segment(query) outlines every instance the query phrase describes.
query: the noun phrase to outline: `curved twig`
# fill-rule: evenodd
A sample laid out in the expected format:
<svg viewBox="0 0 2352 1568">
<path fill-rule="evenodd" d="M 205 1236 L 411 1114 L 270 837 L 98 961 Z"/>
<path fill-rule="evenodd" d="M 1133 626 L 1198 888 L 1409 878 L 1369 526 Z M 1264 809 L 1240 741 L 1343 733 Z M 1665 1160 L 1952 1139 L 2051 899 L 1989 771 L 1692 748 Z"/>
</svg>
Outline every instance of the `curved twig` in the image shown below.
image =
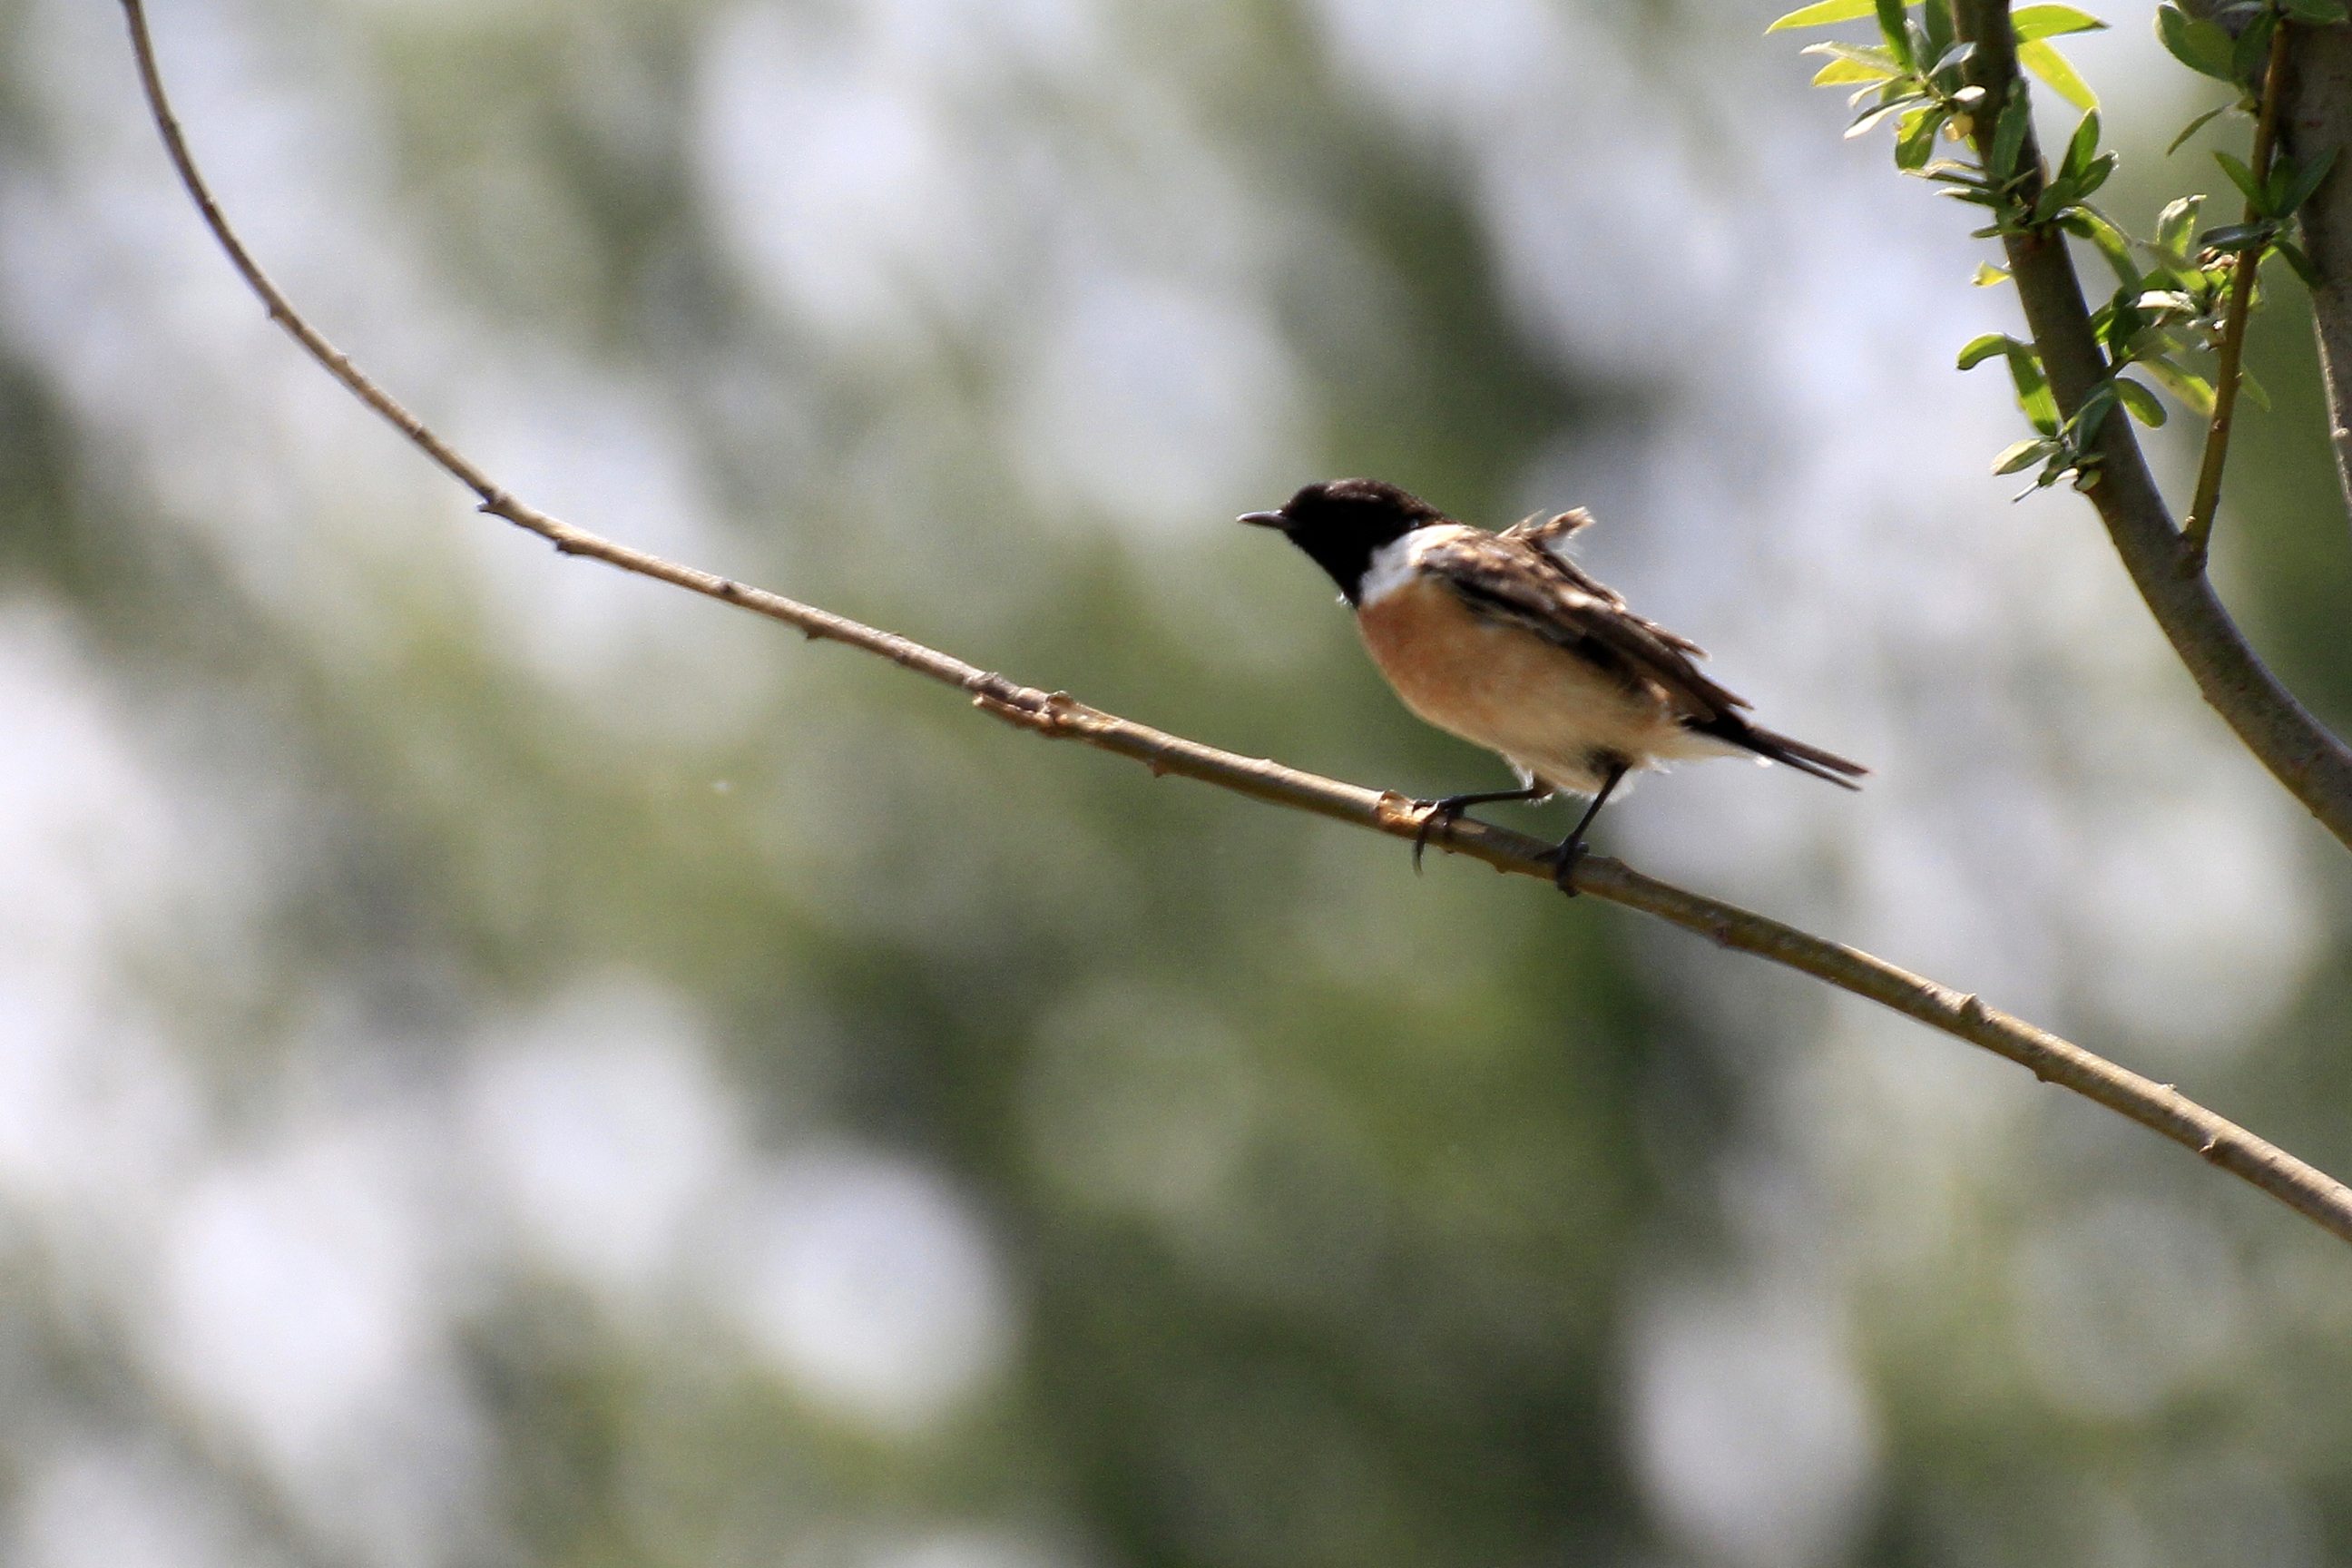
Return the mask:
<svg viewBox="0 0 2352 1568">
<path fill-rule="evenodd" d="M 2352 176 L 2345 172 L 2352 158 L 2338 151 L 2336 163 L 2296 215 L 2305 247 L 2319 280 L 2309 292 L 2329 415 L 2330 441 L 2348 515 L 2352 515 Z M 2283 87 L 2280 132 L 2283 144 L 2305 168 L 2352 142 L 2352 26 L 2303 28 Z"/>
<path fill-rule="evenodd" d="M 2183 525 L 2181 557 L 2175 570 L 2182 575 L 2197 575 L 2205 570 L 2212 527 L 2216 519 L 2240 382 L 2243 348 L 2263 247 L 2240 252 L 2232 272 L 2214 385 L 2214 405 L 2190 510 Z M 2293 25 L 2283 18 L 2275 24 L 2269 47 L 2257 128 L 2249 167 L 2259 189 L 2269 178 Z M 2251 200 L 2243 220 L 2251 226 L 2264 215 Z"/>
<path fill-rule="evenodd" d="M 2249 646 L 2203 574 L 2180 574 L 2183 544 L 2126 418 L 2103 419 L 2091 449 L 2098 456 L 2097 482 L 2087 491 L 2129 576 L 2203 697 L 2262 764 L 2342 843 L 2352 849 L 2352 749 L 2321 724 L 2273 675 Z M 2024 315 L 2062 414 L 2070 419 L 2107 371 L 2063 234 L 2047 227 L 2007 233 L 2002 241 Z M 2019 82 L 2008 0 L 1955 0 L 1960 35 L 1977 46 L 1968 67 L 1969 80 L 1987 91 L 1982 111 L 1975 116 L 1981 153 L 2011 89 Z M 2029 168 L 2040 165 L 2030 132 L 2021 159 Z"/>
<path fill-rule="evenodd" d="M 253 260 L 209 195 L 172 116 L 153 57 L 141 0 L 122 0 L 150 107 L 178 172 L 221 245 L 275 319 L 322 365 L 481 499 L 481 509 L 548 539 L 560 552 L 592 558 L 766 616 L 819 637 L 863 649 L 967 693 L 982 711 L 1048 738 L 1073 740 L 1143 762 L 1157 774 L 1180 774 L 1262 800 L 1414 840 L 1426 811 L 1414 801 L 1219 750 L 1091 707 L 1061 693 L 1029 688 L 906 638 L 759 588 L 644 552 L 566 524 L 512 498 L 376 385 L 301 318 Z M 1575 889 L 1646 912 L 1733 948 L 1796 969 L 1998 1054 L 2163 1134 L 2270 1194 L 2345 1239 L 2352 1241 L 2352 1189 L 2176 1092 L 2006 1014 L 1861 952 L 1645 876 L 1611 858 L 1588 855 L 1573 868 Z M 1459 818 L 1435 842 L 1507 872 L 1552 879 L 1555 868 L 1541 840 Z"/>
</svg>

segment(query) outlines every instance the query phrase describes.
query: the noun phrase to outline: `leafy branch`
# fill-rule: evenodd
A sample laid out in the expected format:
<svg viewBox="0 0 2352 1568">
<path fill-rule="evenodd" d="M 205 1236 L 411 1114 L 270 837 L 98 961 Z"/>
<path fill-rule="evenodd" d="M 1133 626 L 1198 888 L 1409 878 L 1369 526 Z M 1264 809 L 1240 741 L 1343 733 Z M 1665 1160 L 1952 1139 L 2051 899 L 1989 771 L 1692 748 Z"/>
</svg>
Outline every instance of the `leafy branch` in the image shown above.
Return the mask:
<svg viewBox="0 0 2352 1568">
<path fill-rule="evenodd" d="M 1927 157 L 1913 142 L 1931 147 L 1934 135 L 1955 114 L 1968 114 L 1985 95 L 1968 87 L 1964 75 L 1976 46 L 1958 37 L 1949 0 L 1822 0 L 1776 19 L 1766 31 L 1818 26 L 1876 16 L 1884 46 L 1812 45 L 1803 53 L 1830 55 L 1832 62 L 1812 79 L 1816 86 L 1869 83 L 1853 100 L 1857 105 L 1874 91 L 1877 100 L 1846 132 L 1858 135 L 1889 112 L 1902 111 L 1907 120 L 1898 137 L 1898 164 L 1917 169 Z M 2106 24 L 2066 5 L 2030 5 L 2011 18 L 2017 61 L 2081 109 L 2095 110 L 2098 102 L 2085 82 L 2047 40 L 2063 35 L 2104 28 Z M 1917 127 L 1933 120 L 1933 127 L 1919 136 Z M 1916 21 L 1906 17 L 1911 9 L 1923 12 Z"/>
<path fill-rule="evenodd" d="M 2317 279 L 2307 293 L 2326 400 L 2329 444 L 2348 516 L 2352 516 L 2352 181 L 2341 159 L 2296 213 L 2297 238 Z M 2352 142 L 2352 26 L 2298 27 L 2279 109 L 2279 148 L 2302 159 L 2315 159 Z M 2186 0 L 2200 9 L 2211 0 Z"/>
<path fill-rule="evenodd" d="M 2284 258 L 2308 287 L 2317 287 L 2318 276 L 2310 258 L 2286 236 L 2289 225 L 2332 170 L 2337 149 L 2302 162 L 2278 150 L 2278 124 L 2294 27 L 2340 24 L 2347 17 L 2342 0 L 2234 0 L 2208 16 L 2192 16 L 2172 4 L 2158 7 L 2158 32 L 2168 50 L 2192 69 L 2229 83 L 2239 91 L 2235 101 L 2197 117 L 2174 139 L 2173 150 L 2220 112 L 2250 112 L 2257 122 L 2249 163 L 2217 150 L 2215 160 L 2246 200 L 2241 223 L 2208 230 L 2196 238 L 2193 260 L 2177 237 L 2160 232 L 2158 259 L 2193 291 L 2196 319 L 2217 356 L 2207 437 L 2177 569 L 2186 577 L 2203 573 L 2218 509 L 2239 389 L 2267 408 L 2268 399 L 2242 362 L 2247 323 L 2258 298 L 2260 268 L 2273 254 Z M 2227 299 L 2215 321 L 2215 282 L 2227 282 Z"/>
<path fill-rule="evenodd" d="M 572 526 L 513 497 L 373 381 L 302 318 L 249 253 L 213 198 L 189 152 L 163 88 L 141 0 L 121 0 L 147 106 L 177 174 L 223 250 L 275 321 L 325 370 L 479 499 L 479 509 L 548 540 L 562 554 L 592 558 L 784 623 L 805 634 L 869 652 L 965 693 L 981 711 L 1046 738 L 1071 740 L 1143 762 L 1157 775 L 1173 773 L 1412 841 L 1422 837 L 1428 809 L 1392 792 L 1370 790 L 1204 745 L 1004 678 L 904 637 L 734 580 L 653 555 Z M 2157 1131 L 2277 1198 L 2346 1240 L 2352 1240 L 2352 1189 L 2176 1092 L 2018 1019 L 1862 952 L 1644 876 L 1607 857 L 1587 856 L 1572 868 L 1575 889 L 1654 915 L 1734 949 L 1790 967 L 1993 1052 Z M 1548 844 L 1488 825 L 1457 818 L 1438 841 L 1444 848 L 1480 858 L 1503 872 L 1554 879 Z"/>
<path fill-rule="evenodd" d="M 2252 12 L 2228 53 L 2225 79 L 2243 89 L 2251 86 L 2252 61 L 2261 61 L 2256 131 L 2250 165 L 2219 151 L 2215 158 L 2247 199 L 2242 223 L 2201 236 L 2204 247 L 2230 262 L 2230 294 L 2219 341 L 2214 401 L 2193 501 L 2183 529 L 2180 571 L 2186 576 L 2203 573 L 2218 509 L 2242 367 L 2245 334 L 2262 262 L 2272 253 L 2283 255 L 2309 286 L 2317 281 L 2311 261 L 2284 236 L 2286 224 L 2323 181 L 2334 161 L 2335 149 L 2303 168 L 2284 155 L 2273 163 L 2279 108 L 2286 70 L 2292 21 L 2308 24 L 2346 20 L 2345 8 L 2335 0 L 2277 0 L 2277 5 L 2235 5 L 2231 10 Z M 2159 8 L 2159 35 L 2178 58 L 2208 75 L 2225 68 L 2217 45 L 2228 33 L 2219 19 L 2191 18 L 2170 5 Z M 2210 113 L 2190 124 L 2174 145 L 2211 117 Z"/>
<path fill-rule="evenodd" d="M 2193 235 L 2201 197 L 2168 205 L 2153 241 L 2134 241 L 2087 200 L 2113 167 L 2113 154 L 2098 153 L 2095 100 L 2070 69 L 2050 69 L 2049 29 L 2088 30 L 2097 20 L 2068 7 L 2031 5 L 2012 13 L 2006 0 L 1826 0 L 1781 17 L 1776 28 L 1819 25 L 1875 15 L 1882 43 L 1830 49 L 1832 64 L 1886 69 L 1864 90 L 1881 96 L 1874 110 L 1910 98 L 1897 112 L 1939 118 L 1942 133 L 1972 148 L 1976 163 L 1931 163 L 1897 120 L 1896 163 L 1992 214 L 1979 236 L 2000 239 L 2006 267 L 1979 267 L 1979 280 L 2012 281 L 2029 328 L 2023 339 L 1977 340 L 1961 355 L 1969 365 L 2002 353 L 2036 435 L 1995 459 L 2010 472 L 2042 462 L 2041 487 L 2068 477 L 2089 497 L 2142 598 L 2206 700 L 2264 767 L 2346 847 L 2352 847 L 2352 750 L 2318 722 L 2254 654 L 2200 571 L 2180 572 L 2184 545 L 2127 421 L 2108 416 L 2120 405 L 2150 423 L 2162 410 L 2121 372 L 2135 364 L 2177 399 L 2210 418 L 2219 392 L 2179 362 L 2188 348 L 2219 347 L 2229 333 L 2227 301 L 2242 276 L 2249 296 L 2263 257 L 2273 253 L 2310 265 L 2283 236 L 2285 221 L 2326 177 L 2327 159 L 2300 168 L 2276 158 L 2259 182 L 2249 166 L 2242 190 L 2263 200 L 2252 223 Z M 2216 24 L 2181 16 L 2158 26 L 2232 81 L 2260 67 L 2286 26 L 2342 15 L 2341 0 L 2234 0 L 2272 18 L 2257 50 Z M 2087 109 L 2056 172 L 2048 168 L 2035 141 L 2024 70 L 2032 69 Z M 2089 308 L 2067 240 L 2089 240 L 2118 279 L 2107 305 Z M 1921 41 L 1948 36 L 1954 42 L 1923 70 Z M 2231 375 L 2260 397 L 2240 363 Z"/>
<path fill-rule="evenodd" d="M 1992 471 L 2004 475 L 2042 464 L 2032 492 L 2071 477 L 2081 490 L 2098 482 L 2095 435 L 2109 414 L 2120 405 L 2151 426 L 2165 422 L 2163 406 L 2147 387 L 2120 374 L 2128 364 L 2146 360 L 2161 383 L 2189 393 L 2202 384 L 2170 357 L 2181 346 L 2161 330 L 2176 311 L 2142 300 L 2145 281 L 2131 262 L 2129 238 L 2087 201 L 2113 174 L 2118 156 L 2099 151 L 2100 124 L 2095 94 L 2048 39 L 2103 28 L 2105 22 L 2064 5 L 2033 5 L 2011 16 L 2011 43 L 2017 61 L 2085 110 L 2055 172 L 2043 169 L 2032 147 L 2030 100 L 2021 89 L 1994 105 L 1984 85 L 1969 80 L 1978 45 L 1959 38 L 1950 0 L 1828 0 L 1780 17 L 1769 31 L 1876 16 L 1882 44 L 1816 43 L 1804 52 L 1830 56 L 1814 85 L 1864 81 L 1849 104 L 1861 110 L 1845 134 L 1856 136 L 1891 116 L 1898 116 L 1894 158 L 1898 168 L 1943 186 L 1946 195 L 1987 209 L 1993 221 L 1975 237 L 2025 234 L 2057 226 L 2095 243 L 2116 267 L 2122 287 L 2095 325 L 2107 355 L 2101 381 L 2078 405 L 2062 417 L 2034 346 L 2004 334 L 1986 334 L 1962 348 L 1958 365 L 1964 371 L 2000 353 L 2011 370 L 2020 405 L 2037 433 L 1998 454 Z M 1929 157 L 1938 137 L 1977 142 L 1980 157 L 1974 164 Z M 1977 134 L 1987 118 L 1993 126 L 1990 138 Z"/>
<path fill-rule="evenodd" d="M 2153 427 L 2166 421 L 2161 403 L 2121 372 L 2134 363 L 2210 424 L 2202 469 L 2185 531 L 2182 570 L 2200 571 L 2215 510 L 2239 385 L 2267 407 L 2267 399 L 2242 367 L 2242 346 L 2262 262 L 2279 254 L 2309 282 L 2312 263 L 2285 236 L 2288 222 L 2330 171 L 2334 151 L 2305 166 L 2273 153 L 2289 25 L 2344 20 L 2341 0 L 2236 0 L 2209 20 L 2164 5 L 2157 14 L 2159 37 L 2181 62 L 2240 89 L 2239 100 L 2197 117 L 2175 140 L 2174 148 L 2217 115 L 2243 109 L 2259 116 L 2251 165 L 2221 151 L 2215 158 L 2247 199 L 2243 222 L 2190 237 L 2203 197 L 2186 197 L 2165 209 L 2155 239 L 2137 242 L 2087 200 L 2112 175 L 2118 155 L 2100 152 L 2095 95 L 2046 40 L 2105 26 L 2096 17 L 2061 5 L 2032 5 L 2010 16 L 2015 61 L 2085 110 L 2054 173 L 2030 157 L 2031 104 L 2023 89 L 2004 96 L 1977 164 L 1927 161 L 1937 133 L 1973 138 L 1987 90 L 1966 80 L 1977 45 L 1959 38 L 1951 0 L 1828 0 L 1781 17 L 1772 28 L 1812 26 L 1876 15 L 1882 45 L 1815 44 L 1805 51 L 1831 56 L 1815 85 L 1864 81 L 1850 137 L 1897 114 L 1896 167 L 1945 185 L 1947 195 L 1990 208 L 1995 221 L 1976 237 L 2001 237 L 2055 226 L 2095 245 L 2117 276 L 2117 291 L 2092 318 L 2106 366 L 2100 382 L 2067 418 L 2058 417 L 2033 346 L 1997 333 L 1976 339 L 1960 352 L 1961 370 L 2003 353 L 2035 437 L 2011 445 L 1993 459 L 1996 475 L 2042 464 L 2034 489 L 2071 477 L 2082 490 L 2097 483 L 2095 436 L 2117 405 Z M 2215 352 L 2219 364 L 2210 383 L 2177 357 L 2192 346 Z M 2143 270 L 2134 250 L 2147 252 L 2156 265 Z"/>
</svg>

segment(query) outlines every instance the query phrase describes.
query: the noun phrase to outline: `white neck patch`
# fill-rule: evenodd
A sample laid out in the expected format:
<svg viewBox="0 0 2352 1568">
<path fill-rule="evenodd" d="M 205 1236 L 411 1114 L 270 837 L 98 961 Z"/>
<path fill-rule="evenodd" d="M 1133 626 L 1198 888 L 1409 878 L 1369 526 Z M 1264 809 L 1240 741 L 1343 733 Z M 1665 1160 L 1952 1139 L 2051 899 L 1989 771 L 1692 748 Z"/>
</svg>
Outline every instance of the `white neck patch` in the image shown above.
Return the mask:
<svg viewBox="0 0 2352 1568">
<path fill-rule="evenodd" d="M 1430 546 L 1460 531 L 1459 525 L 1443 525 L 1415 529 L 1376 549 L 1359 584 L 1358 608 L 1369 607 L 1409 583 L 1418 573 L 1421 554 Z"/>
</svg>

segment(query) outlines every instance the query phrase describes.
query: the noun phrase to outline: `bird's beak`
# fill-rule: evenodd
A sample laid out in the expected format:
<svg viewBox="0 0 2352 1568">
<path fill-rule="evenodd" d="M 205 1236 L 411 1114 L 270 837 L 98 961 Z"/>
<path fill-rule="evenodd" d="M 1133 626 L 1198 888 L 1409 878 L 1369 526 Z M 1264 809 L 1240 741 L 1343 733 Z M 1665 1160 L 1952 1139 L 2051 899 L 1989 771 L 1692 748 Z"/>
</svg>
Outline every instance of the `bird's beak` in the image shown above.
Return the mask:
<svg viewBox="0 0 2352 1568">
<path fill-rule="evenodd" d="M 1291 521 L 1279 510 L 1265 510 L 1244 514 L 1236 520 L 1243 524 L 1270 528 L 1286 531 Z"/>
</svg>

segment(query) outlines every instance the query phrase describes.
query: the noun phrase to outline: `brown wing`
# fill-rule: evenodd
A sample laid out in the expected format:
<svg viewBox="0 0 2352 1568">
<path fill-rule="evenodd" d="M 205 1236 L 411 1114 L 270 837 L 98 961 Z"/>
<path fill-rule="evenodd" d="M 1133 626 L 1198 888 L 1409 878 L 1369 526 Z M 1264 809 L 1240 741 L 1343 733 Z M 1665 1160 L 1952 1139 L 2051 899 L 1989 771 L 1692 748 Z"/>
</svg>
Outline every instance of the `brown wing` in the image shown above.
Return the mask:
<svg viewBox="0 0 2352 1568">
<path fill-rule="evenodd" d="M 1587 509 L 1577 508 L 1549 516 L 1537 512 L 1496 535 L 1507 540 L 1519 540 L 1537 544 L 1549 551 L 1559 549 L 1575 533 L 1593 524 L 1595 520 Z"/>
<path fill-rule="evenodd" d="M 1596 521 L 1587 509 L 1578 508 L 1548 517 L 1533 515 L 1496 536 L 1506 542 L 1522 542 L 1535 546 L 1543 558 L 1543 563 L 1585 592 L 1624 612 L 1626 604 L 1621 595 L 1586 573 L 1568 553 L 1568 542 L 1580 531 Z M 1634 619 L 1665 644 L 1695 658 L 1706 658 L 1705 650 L 1686 637 L 1635 616 Z"/>
<path fill-rule="evenodd" d="M 1692 658 L 1706 657 L 1696 644 L 1630 612 L 1620 596 L 1585 574 L 1551 547 L 1590 519 L 1564 513 L 1544 524 L 1523 524 L 1503 536 L 1470 530 L 1426 548 L 1418 557 L 1422 567 L 1443 580 L 1479 616 L 1521 626 L 1635 683 L 1661 687 L 1694 724 L 1702 724 L 1749 705 L 1698 672 Z"/>
</svg>

